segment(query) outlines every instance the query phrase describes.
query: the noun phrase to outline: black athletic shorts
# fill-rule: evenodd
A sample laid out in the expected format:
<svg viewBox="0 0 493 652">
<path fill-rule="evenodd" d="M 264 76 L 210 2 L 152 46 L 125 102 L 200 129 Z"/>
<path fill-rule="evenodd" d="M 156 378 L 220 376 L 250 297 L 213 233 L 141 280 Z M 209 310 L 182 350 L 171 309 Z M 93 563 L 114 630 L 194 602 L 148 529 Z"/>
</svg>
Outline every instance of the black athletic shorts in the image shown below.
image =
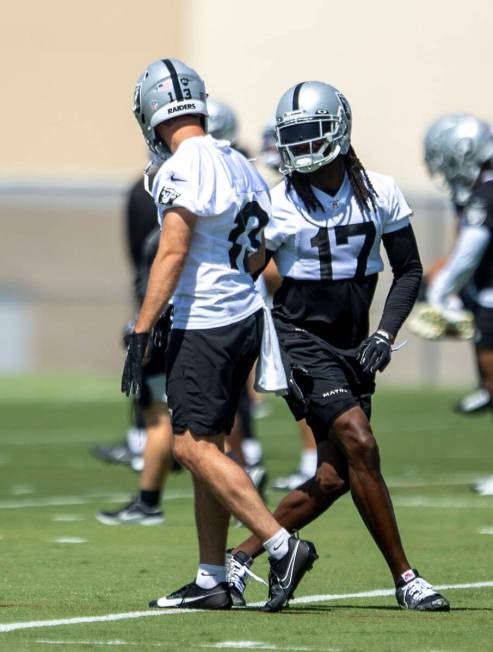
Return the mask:
<svg viewBox="0 0 493 652">
<path fill-rule="evenodd" d="M 488 308 L 477 305 L 474 313 L 475 315 L 475 345 L 478 350 L 493 350 L 493 308 Z"/>
<path fill-rule="evenodd" d="M 287 395 L 286 400 L 293 414 L 297 420 L 305 418 L 312 430 L 317 442 L 326 441 L 331 423 L 340 415 L 356 405 L 362 408 L 369 420 L 371 416 L 371 396 L 375 390 L 374 374 L 364 373 L 355 357 L 355 351 L 342 352 L 332 347 L 319 337 L 280 320 L 274 320 L 283 354 L 291 368 L 294 380 L 303 393 L 303 401 L 291 392 Z"/>
<path fill-rule="evenodd" d="M 259 354 L 263 325 L 263 311 L 259 310 L 248 318 L 226 326 L 214 328 L 192 330 L 172 329 L 168 344 L 166 369 L 168 405 L 170 410 L 173 433 L 179 434 L 189 430 L 200 436 L 211 436 L 223 433 L 229 434 L 237 410 L 240 393 Z"/>
</svg>

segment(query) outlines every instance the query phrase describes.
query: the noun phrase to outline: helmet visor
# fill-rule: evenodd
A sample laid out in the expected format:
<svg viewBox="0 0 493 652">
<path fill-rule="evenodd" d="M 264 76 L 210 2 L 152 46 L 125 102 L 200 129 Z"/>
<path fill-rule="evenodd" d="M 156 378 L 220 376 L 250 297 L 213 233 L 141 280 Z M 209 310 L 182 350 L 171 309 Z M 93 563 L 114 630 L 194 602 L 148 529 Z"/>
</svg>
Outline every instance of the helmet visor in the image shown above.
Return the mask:
<svg viewBox="0 0 493 652">
<path fill-rule="evenodd" d="M 334 134 L 337 130 L 337 121 L 333 120 L 316 120 L 308 122 L 301 122 L 278 127 L 278 137 L 280 146 L 288 146 L 322 138 L 325 134 Z"/>
</svg>

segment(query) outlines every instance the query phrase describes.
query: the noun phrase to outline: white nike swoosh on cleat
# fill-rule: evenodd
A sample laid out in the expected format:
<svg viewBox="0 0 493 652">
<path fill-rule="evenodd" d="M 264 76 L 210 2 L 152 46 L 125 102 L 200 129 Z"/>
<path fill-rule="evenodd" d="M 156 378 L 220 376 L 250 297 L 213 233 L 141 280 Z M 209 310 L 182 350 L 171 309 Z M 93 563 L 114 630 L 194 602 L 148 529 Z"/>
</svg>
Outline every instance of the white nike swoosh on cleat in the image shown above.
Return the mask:
<svg viewBox="0 0 493 652">
<path fill-rule="evenodd" d="M 186 605 L 217 595 L 224 595 L 224 590 L 212 593 L 209 593 L 206 595 L 187 598 L 172 598 L 164 597 L 160 598 L 156 601 L 159 608 L 172 607 L 186 607 Z"/>
<path fill-rule="evenodd" d="M 301 542 L 297 541 L 296 546 L 294 550 L 289 564 L 284 577 L 280 579 L 281 584 L 285 585 L 287 579 L 289 584 L 291 582 L 293 573 L 297 550 L 298 550 L 300 543 Z"/>
</svg>

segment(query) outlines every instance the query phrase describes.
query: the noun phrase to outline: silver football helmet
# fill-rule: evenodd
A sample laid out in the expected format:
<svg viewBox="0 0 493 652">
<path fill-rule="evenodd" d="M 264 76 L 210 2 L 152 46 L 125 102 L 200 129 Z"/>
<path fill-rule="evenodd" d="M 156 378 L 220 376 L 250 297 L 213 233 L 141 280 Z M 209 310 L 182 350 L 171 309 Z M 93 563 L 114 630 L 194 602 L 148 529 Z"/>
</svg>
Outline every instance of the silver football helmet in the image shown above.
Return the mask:
<svg viewBox="0 0 493 652">
<path fill-rule="evenodd" d="M 208 133 L 218 140 L 227 140 L 234 144 L 237 136 L 237 121 L 235 113 L 227 104 L 209 97 L 207 99 L 208 121 Z"/>
<path fill-rule="evenodd" d="M 429 173 L 432 177 L 443 180 L 451 192 L 453 200 L 460 205 L 467 202 L 471 194 L 472 189 L 480 174 L 483 165 L 493 159 L 493 133 L 490 125 L 474 116 L 469 114 L 450 114 L 444 116 L 431 125 L 427 132 L 425 139 L 425 163 Z"/>
<path fill-rule="evenodd" d="M 351 125 L 351 110 L 348 101 L 337 89 L 325 83 L 317 81 L 308 81 L 297 84 L 286 91 L 279 101 L 276 113 L 276 143 L 281 159 L 280 172 L 285 175 L 293 172 L 310 173 L 331 162 L 340 154 L 346 154 L 350 147 Z"/>
<path fill-rule="evenodd" d="M 134 93 L 133 112 L 140 126 L 147 144 L 151 151 L 161 157 L 165 157 L 171 155 L 167 146 L 160 138 L 154 129 L 160 123 L 178 116 L 188 114 L 201 114 L 206 119 L 208 114 L 206 101 L 207 95 L 204 83 L 196 71 L 177 59 L 164 59 L 155 61 L 148 66 L 137 82 Z"/>
<path fill-rule="evenodd" d="M 279 152 L 276 146 L 276 121 L 275 116 L 273 116 L 266 124 L 262 133 L 262 144 L 257 159 L 267 167 L 278 172 L 281 164 L 281 160 Z"/>
</svg>

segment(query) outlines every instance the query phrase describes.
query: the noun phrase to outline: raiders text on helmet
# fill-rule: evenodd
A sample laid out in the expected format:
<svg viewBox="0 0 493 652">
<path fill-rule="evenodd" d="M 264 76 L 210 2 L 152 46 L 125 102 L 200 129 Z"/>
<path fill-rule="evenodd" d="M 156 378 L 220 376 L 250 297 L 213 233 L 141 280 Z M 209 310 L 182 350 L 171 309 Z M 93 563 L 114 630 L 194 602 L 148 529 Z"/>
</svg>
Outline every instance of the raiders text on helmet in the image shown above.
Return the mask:
<svg viewBox="0 0 493 652">
<path fill-rule="evenodd" d="M 200 114 L 207 118 L 206 92 L 204 82 L 196 72 L 178 59 L 162 59 L 151 63 L 140 77 L 135 88 L 133 111 L 141 128 L 148 147 L 156 154 L 166 157 L 169 153 L 167 146 L 161 141 L 154 128 L 160 123 L 180 115 L 191 114 Z"/>
<path fill-rule="evenodd" d="M 297 171 L 303 173 L 312 172 L 334 160 L 340 154 L 347 154 L 350 147 L 351 125 L 351 111 L 348 101 L 337 89 L 325 83 L 317 81 L 306 81 L 292 87 L 286 91 L 279 102 L 276 113 L 276 143 L 281 159 L 280 172 L 285 175 Z"/>
</svg>

